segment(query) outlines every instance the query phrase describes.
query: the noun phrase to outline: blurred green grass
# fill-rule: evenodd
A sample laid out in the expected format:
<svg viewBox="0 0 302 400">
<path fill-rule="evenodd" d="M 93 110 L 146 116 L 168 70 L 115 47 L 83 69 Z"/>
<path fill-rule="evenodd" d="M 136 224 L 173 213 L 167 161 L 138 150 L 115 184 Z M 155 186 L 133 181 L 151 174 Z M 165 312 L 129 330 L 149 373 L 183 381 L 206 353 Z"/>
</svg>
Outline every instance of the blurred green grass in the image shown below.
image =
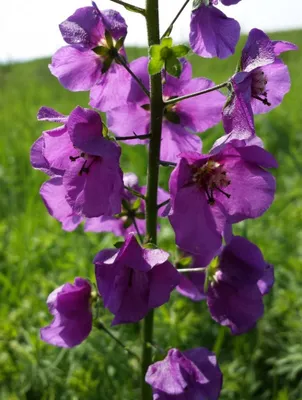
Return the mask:
<svg viewBox="0 0 302 400">
<path fill-rule="evenodd" d="M 39 338 L 39 328 L 50 321 L 45 301 L 50 291 L 77 276 L 93 278 L 92 259 L 98 250 L 113 245 L 113 235 L 84 234 L 81 228 L 71 234 L 62 231 L 59 224 L 48 215 L 38 194 L 41 183 L 46 179 L 45 175 L 32 169 L 29 162 L 29 151 L 32 143 L 50 124 L 36 122 L 37 111 L 41 105 L 47 105 L 67 114 L 77 105 L 87 106 L 89 93 L 71 93 L 63 89 L 47 69 L 48 60 L 38 60 L 32 62 L 0 66 L 0 73 L 0 149 L 0 300 L 0 399 L 96 399 L 131 400 L 138 399 L 139 372 L 137 363 L 126 354 L 102 332 L 93 332 L 86 342 L 73 350 L 61 350 L 42 343 Z M 288 64 L 292 79 L 292 88 L 282 105 L 268 114 L 256 117 L 257 132 L 278 161 L 276 201 L 266 215 L 258 220 L 238 224 L 236 232 L 247 236 L 261 248 L 267 260 L 276 266 L 276 284 L 271 294 L 266 297 L 266 314 L 254 330 L 240 337 L 232 337 L 225 328 L 219 327 L 209 316 L 203 303 L 195 304 L 174 293 L 170 303 L 156 311 L 155 339 L 160 348 L 178 347 L 182 349 L 201 346 L 216 350 L 224 375 L 223 400 L 302 400 L 302 394 L 302 189 L 302 111 L 301 106 L 302 78 L 301 74 L 302 56 L 298 51 L 284 54 L 283 59 Z M 227 79 L 233 72 L 244 42 L 242 38 L 236 55 L 226 60 L 203 60 L 193 55 L 189 57 L 193 65 L 194 75 L 208 77 L 219 83 Z M 122 163 L 125 171 L 135 171 L 140 177 L 140 183 L 145 185 L 146 153 L 144 147 L 124 147 Z M 112 330 L 132 350 L 139 352 L 140 326 L 136 324 L 117 327 Z M 173 234 L 165 222 L 162 229 L 160 244 L 174 254 Z M 302 47 L 302 31 L 294 31 L 271 35 L 276 39 L 289 40 Z M 220 125 L 203 134 L 204 146 L 207 150 L 222 130 Z M 130 48 L 128 53 L 130 60 L 146 54 L 146 50 Z M 169 169 L 162 169 L 161 184 L 166 187 Z M 112 317 L 105 311 L 102 316 L 108 327 Z"/>
</svg>

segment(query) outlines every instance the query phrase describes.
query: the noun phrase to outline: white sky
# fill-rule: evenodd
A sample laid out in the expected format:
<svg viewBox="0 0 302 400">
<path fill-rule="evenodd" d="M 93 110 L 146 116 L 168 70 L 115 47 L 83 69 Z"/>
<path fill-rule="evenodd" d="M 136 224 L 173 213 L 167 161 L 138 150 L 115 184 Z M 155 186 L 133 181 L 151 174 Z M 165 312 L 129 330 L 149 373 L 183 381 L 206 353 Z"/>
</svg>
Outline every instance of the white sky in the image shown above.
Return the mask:
<svg viewBox="0 0 302 400">
<path fill-rule="evenodd" d="M 90 1 L 86 0 L 0 0 L 0 62 L 31 59 L 51 55 L 64 44 L 57 26 L 78 8 L 90 5 Z M 222 7 L 228 16 L 236 18 L 240 23 L 244 33 L 255 27 L 259 28 L 268 32 L 279 30 L 302 28 L 302 0 L 242 0 L 239 4 L 228 7 Z M 146 38 L 144 18 L 140 15 L 126 11 L 123 7 L 108 0 L 95 0 L 100 9 L 113 8 L 120 11 L 126 20 L 129 28 L 126 45 L 137 45 L 142 46 L 146 45 Z M 161 26 L 163 32 L 185 0 L 160 0 Z M 187 41 L 189 29 L 189 17 L 191 6 L 189 4 L 175 26 L 172 35 L 175 41 Z M 128 2 L 141 7 L 145 4 L 145 0 L 128 0 Z"/>
</svg>

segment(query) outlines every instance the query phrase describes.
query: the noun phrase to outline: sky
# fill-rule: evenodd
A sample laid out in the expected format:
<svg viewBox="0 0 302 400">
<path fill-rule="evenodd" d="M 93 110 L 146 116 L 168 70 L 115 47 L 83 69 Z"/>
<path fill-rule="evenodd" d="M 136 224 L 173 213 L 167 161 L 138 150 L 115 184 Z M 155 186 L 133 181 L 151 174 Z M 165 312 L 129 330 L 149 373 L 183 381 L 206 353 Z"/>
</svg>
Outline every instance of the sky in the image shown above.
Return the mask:
<svg viewBox="0 0 302 400">
<path fill-rule="evenodd" d="M 0 63 L 38 58 L 52 55 L 58 48 L 64 45 L 57 25 L 62 22 L 78 8 L 91 5 L 91 1 L 85 0 L 0 0 Z M 240 22 L 243 33 L 247 33 L 250 29 L 256 27 L 268 32 L 302 28 L 302 0 L 243 0 L 238 4 L 230 7 L 218 6 L 229 16 L 235 18 Z M 129 27 L 126 45 L 131 46 L 146 46 L 145 20 L 142 16 L 125 10 L 122 6 L 116 4 L 109 0 L 96 0 L 97 5 L 102 9 L 113 8 L 121 12 L 127 22 Z M 166 29 L 176 13 L 184 2 L 184 0 L 159 0 L 160 6 L 160 19 L 162 32 Z M 175 25 L 172 36 L 176 42 L 187 42 L 189 33 L 190 9 L 190 3 Z M 141 7 L 145 4 L 145 0 L 128 0 L 128 2 Z"/>
</svg>

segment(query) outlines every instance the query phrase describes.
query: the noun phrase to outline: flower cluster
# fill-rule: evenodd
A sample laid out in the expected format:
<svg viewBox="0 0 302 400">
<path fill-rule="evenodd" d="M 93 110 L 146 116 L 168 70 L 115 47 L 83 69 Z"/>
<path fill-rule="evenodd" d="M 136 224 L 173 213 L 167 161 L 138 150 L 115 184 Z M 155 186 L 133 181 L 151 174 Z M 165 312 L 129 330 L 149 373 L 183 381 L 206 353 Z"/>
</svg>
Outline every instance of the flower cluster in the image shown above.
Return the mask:
<svg viewBox="0 0 302 400">
<path fill-rule="evenodd" d="M 108 232 L 124 238 L 111 249 L 101 249 L 94 258 L 96 291 L 88 279 L 76 278 L 73 284 L 67 283 L 52 292 L 46 302 L 54 318 L 50 325 L 41 329 L 41 340 L 60 347 L 72 347 L 80 344 L 91 333 L 95 306 L 101 304 L 113 314 L 112 325 L 135 323 L 145 318 L 150 311 L 168 302 L 173 289 L 194 301 L 206 300 L 211 317 L 221 325 L 229 327 L 232 334 L 240 335 L 253 328 L 264 311 L 263 298 L 270 290 L 274 281 L 274 267 L 266 262 L 259 248 L 245 238 L 233 235 L 233 225 L 248 219 L 259 218 L 268 210 L 274 199 L 276 184 L 271 169 L 277 168 L 277 161 L 265 148 L 255 131 L 254 114 L 264 113 L 279 105 L 290 86 L 289 70 L 279 57 L 282 52 L 297 49 L 292 43 L 272 40 L 263 32 L 255 28 L 250 32 L 234 75 L 219 85 L 203 77 L 193 78 L 191 64 L 183 57 L 185 46 L 164 47 L 173 40 L 167 37 L 149 53 L 159 52 L 160 63 L 156 75 L 163 93 L 156 105 L 152 99 L 153 87 L 148 75 L 153 73 L 148 58 L 144 56 L 128 63 L 124 46 L 127 30 L 126 22 L 120 14 L 113 10 L 100 11 L 93 1 L 92 6 L 78 9 L 60 25 L 61 34 L 67 45 L 55 53 L 49 68 L 64 87 L 72 91 L 90 91 L 90 104 L 95 110 L 77 107 L 67 116 L 45 106 L 38 111 L 38 120 L 60 124 L 53 129 L 44 131 L 31 148 L 31 164 L 50 176 L 40 189 L 41 197 L 50 215 L 60 222 L 64 230 L 71 231 L 83 222 L 85 231 Z M 218 400 L 222 384 L 222 376 L 215 355 L 203 347 L 181 352 L 170 348 L 165 359 L 149 366 L 145 381 L 152 386 L 154 400 L 193 399 Z M 240 25 L 217 8 L 219 0 L 195 0 L 191 16 L 190 44 L 193 51 L 203 57 L 225 58 L 233 54 L 240 35 Z M 123 173 L 120 164 L 121 153 L 120 140 L 130 145 L 144 145 L 155 165 L 149 164 L 149 172 L 161 165 L 173 167 L 169 181 L 169 193 L 158 186 L 158 177 L 146 186 L 141 186 L 135 173 Z M 191 260 L 189 271 L 177 260 L 169 260 L 170 255 L 156 246 L 154 231 L 159 228 L 156 216 L 167 217 L 175 234 L 175 241 L 179 251 Z M 208 153 L 202 152 L 202 141 L 199 135 L 222 121 L 224 130 Z M 241 0 L 220 0 L 226 6 L 237 4 Z M 145 14 L 143 9 L 128 5 L 128 9 Z M 161 116 L 153 117 L 154 107 L 160 108 Z M 98 111 L 107 112 L 105 125 Z M 154 131 L 157 121 L 161 121 L 161 130 Z M 165 33 L 170 35 L 173 25 Z M 158 145 L 158 158 L 154 157 Z"/>
</svg>

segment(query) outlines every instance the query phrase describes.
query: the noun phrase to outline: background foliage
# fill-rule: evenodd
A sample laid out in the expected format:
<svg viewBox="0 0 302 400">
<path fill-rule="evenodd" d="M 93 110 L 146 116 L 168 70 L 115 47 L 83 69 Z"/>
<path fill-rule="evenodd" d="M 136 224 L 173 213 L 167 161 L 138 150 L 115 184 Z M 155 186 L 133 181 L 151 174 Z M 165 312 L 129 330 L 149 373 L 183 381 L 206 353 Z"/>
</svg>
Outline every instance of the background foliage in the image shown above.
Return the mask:
<svg viewBox="0 0 302 400">
<path fill-rule="evenodd" d="M 40 342 L 38 329 L 50 321 L 45 301 L 50 291 L 77 276 L 94 278 L 92 260 L 97 251 L 113 244 L 114 236 L 107 234 L 83 234 L 82 227 L 72 234 L 62 231 L 58 222 L 49 217 L 38 193 L 40 185 L 46 178 L 42 173 L 32 170 L 29 161 L 29 150 L 32 143 L 49 124 L 36 122 L 37 109 L 42 105 L 47 105 L 67 114 L 78 104 L 87 108 L 88 93 L 68 93 L 47 70 L 47 59 L 28 63 L 0 66 L 0 103 L 0 191 L 0 399 L 47 399 L 132 400 L 138 398 L 139 375 L 137 362 L 131 358 L 103 332 L 94 331 L 86 342 L 72 350 L 58 349 Z M 271 152 L 275 154 L 280 166 L 276 173 L 278 190 L 275 203 L 263 218 L 237 225 L 236 231 L 258 244 L 269 262 L 276 266 L 276 283 L 272 293 L 266 297 L 266 312 L 256 329 L 241 337 L 232 337 L 225 328 L 218 326 L 209 316 L 203 303 L 193 303 L 174 292 L 171 302 L 156 311 L 156 338 L 158 345 L 157 357 L 161 357 L 160 350 L 175 346 L 184 349 L 199 346 L 209 347 L 217 353 L 224 375 L 223 400 L 302 400 L 302 394 L 302 202 L 302 158 L 302 113 L 301 106 L 302 78 L 301 74 L 302 56 L 297 52 L 284 54 L 283 60 L 288 63 L 292 79 L 292 89 L 280 107 L 268 114 L 256 117 L 257 132 Z M 233 74 L 239 53 L 226 61 L 204 60 L 190 55 L 195 75 L 210 77 L 218 84 Z M 123 159 L 123 171 L 135 171 L 140 177 L 140 183 L 145 185 L 146 151 L 142 146 L 124 148 Z M 139 352 L 141 327 L 137 324 L 116 327 L 112 331 L 134 351 Z M 173 234 L 165 222 L 161 232 L 161 245 L 174 255 Z M 271 35 L 276 39 L 288 40 L 302 46 L 302 32 L 296 31 Z M 203 134 L 204 146 L 207 150 L 222 130 L 221 125 Z M 144 49 L 128 49 L 129 59 L 146 54 Z M 161 172 L 161 183 L 165 187 L 170 170 L 164 167 Z M 102 310 L 102 318 L 108 327 L 112 316 Z M 242 38 L 238 50 L 242 48 L 245 38 Z"/>
</svg>

